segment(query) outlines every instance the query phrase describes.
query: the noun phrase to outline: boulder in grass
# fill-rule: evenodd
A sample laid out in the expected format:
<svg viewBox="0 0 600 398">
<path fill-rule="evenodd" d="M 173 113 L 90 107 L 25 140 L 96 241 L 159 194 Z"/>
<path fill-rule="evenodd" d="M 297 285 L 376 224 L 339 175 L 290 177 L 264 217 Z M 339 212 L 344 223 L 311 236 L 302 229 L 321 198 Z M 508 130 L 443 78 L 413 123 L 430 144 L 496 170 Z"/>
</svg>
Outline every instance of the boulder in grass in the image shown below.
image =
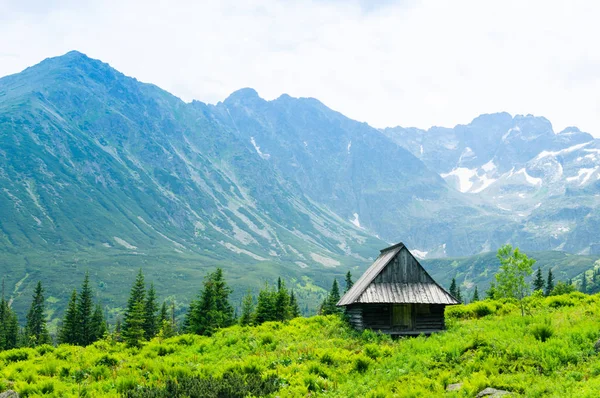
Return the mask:
<svg viewBox="0 0 600 398">
<path fill-rule="evenodd" d="M 461 389 L 463 384 L 461 383 L 453 383 L 455 384 L 450 384 L 446 387 L 446 391 L 457 391 Z"/>
<path fill-rule="evenodd" d="M 19 398 L 19 394 L 16 392 L 12 390 L 8 390 L 1 393 L 0 394 L 0 398 Z"/>
<path fill-rule="evenodd" d="M 489 388 L 489 387 L 479 392 L 476 396 L 476 398 L 480 398 L 485 397 L 487 398 L 492 397 L 499 397 L 512 394 L 508 391 L 495 389 L 496 388 Z"/>
</svg>

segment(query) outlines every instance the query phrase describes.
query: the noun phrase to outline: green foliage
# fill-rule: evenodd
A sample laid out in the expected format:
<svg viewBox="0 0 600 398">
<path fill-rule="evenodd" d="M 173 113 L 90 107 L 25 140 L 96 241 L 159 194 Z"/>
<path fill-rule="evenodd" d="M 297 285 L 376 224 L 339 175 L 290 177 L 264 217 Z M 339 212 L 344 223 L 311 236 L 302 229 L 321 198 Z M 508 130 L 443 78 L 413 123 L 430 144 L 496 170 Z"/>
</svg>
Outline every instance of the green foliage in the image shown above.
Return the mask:
<svg viewBox="0 0 600 398">
<path fill-rule="evenodd" d="M 58 339 L 60 343 L 71 344 L 78 344 L 79 340 L 79 327 L 78 320 L 77 297 L 77 292 L 74 288 L 66 312 L 63 319 L 62 325 L 59 331 Z"/>
<path fill-rule="evenodd" d="M 354 283 L 352 279 L 352 275 L 350 271 L 348 271 L 345 276 L 345 288 L 344 293 L 348 292 L 352 287 Z"/>
<path fill-rule="evenodd" d="M 554 290 L 554 277 L 552 273 L 552 271 L 549 267 L 547 277 L 545 295 L 547 296 L 551 295 L 553 290 Z"/>
<path fill-rule="evenodd" d="M 546 284 L 542 275 L 542 272 L 540 267 L 538 267 L 535 277 L 533 281 L 533 286 L 532 284 L 533 291 L 537 291 L 538 290 L 543 292 Z"/>
<path fill-rule="evenodd" d="M 158 309 L 158 305 L 156 301 L 156 293 L 155 288 L 153 283 L 151 283 L 149 288 L 147 294 L 145 305 L 144 322 L 144 329 L 145 337 L 149 339 L 153 338 L 158 332 L 158 328 L 159 328 L 157 315 Z"/>
<path fill-rule="evenodd" d="M 562 281 L 559 281 L 554 287 L 548 295 L 551 296 L 556 296 L 561 295 L 568 294 L 575 291 L 575 289 L 573 285 L 569 283 L 566 283 Z"/>
<path fill-rule="evenodd" d="M 212 335 L 219 328 L 228 327 L 234 323 L 233 308 L 229 302 L 229 297 L 231 290 L 226 283 L 223 276 L 222 269 L 218 268 L 213 272 L 208 274 L 205 278 L 203 287 L 197 299 L 191 302 L 189 310 L 186 319 L 186 329 L 189 333 L 193 333 L 201 335 Z"/>
<path fill-rule="evenodd" d="M 44 291 L 40 280 L 38 281 L 34 293 L 30 309 L 27 315 L 27 322 L 25 330 L 27 342 L 27 344 L 34 347 L 38 345 L 50 343 L 51 341 L 47 328 L 46 321 Z"/>
<path fill-rule="evenodd" d="M 478 288 L 476 285 L 475 287 L 471 301 L 472 302 L 476 302 L 480 300 L 479 295 Z"/>
<path fill-rule="evenodd" d="M 18 337 L 19 329 L 17 316 L 16 314 L 9 305 L 8 301 L 3 296 L 0 300 L 0 351 L 16 348 L 18 343 Z"/>
<path fill-rule="evenodd" d="M 342 311 L 337 305 L 341 297 L 340 296 L 339 286 L 337 280 L 338 279 L 334 279 L 331 290 L 330 291 L 322 305 L 321 312 L 322 315 L 341 314 Z"/>
<path fill-rule="evenodd" d="M 93 328 L 92 322 L 93 308 L 93 295 L 92 290 L 89 284 L 89 275 L 86 273 L 79 296 L 77 304 L 77 321 L 78 325 L 77 332 L 77 343 L 83 346 L 87 346 L 96 340 L 96 332 Z"/>
<path fill-rule="evenodd" d="M 240 325 L 245 326 L 251 325 L 254 317 L 254 299 L 250 291 L 244 297 L 242 303 L 241 316 L 239 317 L 239 321 Z"/>
<path fill-rule="evenodd" d="M 546 342 L 549 338 L 553 336 L 554 331 L 549 321 L 547 321 L 542 324 L 537 324 L 532 326 L 531 330 L 531 334 L 538 340 L 542 342 Z"/>
<path fill-rule="evenodd" d="M 496 293 L 498 298 L 513 298 L 520 301 L 522 315 L 524 315 L 525 309 L 523 299 L 528 295 L 528 285 L 524 279 L 528 276 L 532 274 L 532 267 L 536 260 L 531 259 L 517 248 L 513 250 L 512 245 L 506 245 L 498 250 L 497 256 L 501 264 L 499 271 L 495 276 L 497 284 Z"/>
</svg>

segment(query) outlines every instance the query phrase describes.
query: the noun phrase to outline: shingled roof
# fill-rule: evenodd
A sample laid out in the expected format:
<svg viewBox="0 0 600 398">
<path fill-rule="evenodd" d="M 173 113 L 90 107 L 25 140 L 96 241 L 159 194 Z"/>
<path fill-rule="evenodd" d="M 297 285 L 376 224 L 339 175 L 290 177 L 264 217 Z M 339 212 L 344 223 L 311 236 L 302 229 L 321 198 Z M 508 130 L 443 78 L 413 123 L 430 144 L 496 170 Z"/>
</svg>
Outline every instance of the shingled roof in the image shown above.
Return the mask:
<svg viewBox="0 0 600 398">
<path fill-rule="evenodd" d="M 353 286 L 340 300 L 336 305 L 343 306 L 358 303 L 411 303 L 442 304 L 451 305 L 460 303 L 455 298 L 436 282 L 430 276 L 402 242 L 382 250 L 375 261 L 356 282 Z"/>
</svg>

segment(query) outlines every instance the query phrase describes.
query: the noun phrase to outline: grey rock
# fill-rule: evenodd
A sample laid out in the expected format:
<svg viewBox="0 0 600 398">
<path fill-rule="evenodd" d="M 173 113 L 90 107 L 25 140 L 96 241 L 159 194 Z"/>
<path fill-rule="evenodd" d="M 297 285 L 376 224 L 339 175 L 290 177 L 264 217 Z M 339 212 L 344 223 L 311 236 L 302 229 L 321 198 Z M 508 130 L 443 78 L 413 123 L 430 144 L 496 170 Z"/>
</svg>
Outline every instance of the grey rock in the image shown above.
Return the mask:
<svg viewBox="0 0 600 398">
<path fill-rule="evenodd" d="M 0 393 L 0 398 L 19 398 L 19 394 L 16 392 L 12 390 L 7 390 L 7 391 Z"/>
<path fill-rule="evenodd" d="M 597 353 L 600 352 L 600 339 L 598 340 L 597 340 L 594 346 L 594 348 Z"/>
<path fill-rule="evenodd" d="M 453 383 L 455 384 L 450 384 L 446 387 L 446 391 L 456 391 L 461 389 L 463 385 L 462 383 Z"/>
<path fill-rule="evenodd" d="M 489 387 L 479 392 L 476 396 L 476 398 L 487 397 L 499 397 L 512 394 L 508 391 L 495 389 L 496 388 L 489 388 Z"/>
</svg>

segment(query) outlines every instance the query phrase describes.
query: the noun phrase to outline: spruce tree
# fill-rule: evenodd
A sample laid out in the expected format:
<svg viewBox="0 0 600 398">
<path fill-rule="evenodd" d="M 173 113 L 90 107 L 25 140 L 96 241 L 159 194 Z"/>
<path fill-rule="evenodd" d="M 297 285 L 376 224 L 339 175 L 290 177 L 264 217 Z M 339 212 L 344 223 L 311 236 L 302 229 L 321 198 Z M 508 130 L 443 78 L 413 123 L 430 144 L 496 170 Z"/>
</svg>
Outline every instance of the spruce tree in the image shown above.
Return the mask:
<svg viewBox="0 0 600 398">
<path fill-rule="evenodd" d="M 586 272 L 584 271 L 582 275 L 582 279 L 580 289 L 581 292 L 586 293 L 587 293 L 588 288 L 587 285 L 587 281 Z"/>
<path fill-rule="evenodd" d="M 339 301 L 340 297 L 339 286 L 337 280 L 338 279 L 334 279 L 331 289 L 323 305 L 321 312 L 323 315 L 338 314 L 342 311 L 336 306 Z"/>
<path fill-rule="evenodd" d="M 95 341 L 94 331 L 92 329 L 93 299 L 93 294 L 89 282 L 89 276 L 86 272 L 77 304 L 78 330 L 78 339 L 77 344 L 84 346 L 88 345 Z"/>
<path fill-rule="evenodd" d="M 553 292 L 554 286 L 554 278 L 551 269 L 549 269 L 547 278 L 545 294 L 547 296 L 551 295 L 552 290 Z"/>
<path fill-rule="evenodd" d="M 131 345 L 133 338 L 139 336 L 139 330 L 137 330 L 137 325 L 141 320 L 142 328 L 142 339 L 143 337 L 143 326 L 145 322 L 145 286 L 144 277 L 141 269 L 140 269 L 131 290 L 124 316 L 124 320 L 122 326 L 122 334 L 124 339 Z M 141 314 L 134 308 L 140 304 L 142 309 Z M 135 327 L 136 329 L 130 331 L 130 327 Z"/>
<path fill-rule="evenodd" d="M 153 282 L 148 290 L 145 305 L 145 315 L 144 330 L 146 339 L 150 339 L 154 337 L 158 333 L 158 329 L 157 316 L 158 306 L 156 302 L 156 294 Z"/>
<path fill-rule="evenodd" d="M 94 311 L 91 318 L 91 334 L 92 332 L 91 338 L 92 342 L 98 341 L 98 340 L 102 339 L 107 331 L 107 327 L 102 308 L 101 304 L 96 304 Z"/>
<path fill-rule="evenodd" d="M 244 297 L 242 301 L 241 315 L 239 319 L 239 324 L 243 326 L 251 325 L 253 320 L 254 314 L 254 298 L 249 290 Z"/>
<path fill-rule="evenodd" d="M 192 301 L 186 318 L 185 324 L 187 332 L 203 335 L 212 335 L 216 329 L 231 326 L 234 321 L 234 312 L 233 308 L 229 302 L 229 297 L 231 290 L 226 283 L 223 276 L 222 269 L 218 268 L 215 272 L 208 274 L 205 279 L 203 288 L 200 293 L 198 299 Z"/>
<path fill-rule="evenodd" d="M 348 292 L 352 287 L 354 283 L 352 280 L 352 276 L 350 271 L 348 271 L 345 277 L 345 288 L 344 293 Z"/>
<path fill-rule="evenodd" d="M 75 345 L 79 342 L 79 321 L 77 305 L 77 297 L 78 297 L 76 289 L 74 289 L 71 295 L 66 312 L 65 313 L 59 333 L 58 339 L 60 343 Z"/>
<path fill-rule="evenodd" d="M 44 290 L 40 281 L 39 280 L 34 291 L 33 300 L 27 316 L 26 333 L 26 337 L 28 341 L 28 345 L 33 346 L 50 343 L 51 341 L 48 332 L 46 322 L 45 307 Z"/>
<path fill-rule="evenodd" d="M 285 286 L 285 282 L 280 278 L 278 278 L 278 286 L 276 298 L 275 303 L 275 319 L 279 321 L 284 321 L 289 319 L 290 307 L 290 299 L 289 295 Z"/>
<path fill-rule="evenodd" d="M 159 318 L 159 324 L 163 325 L 162 324 L 163 321 L 169 321 L 170 319 L 168 312 L 166 301 L 163 301 L 160 311 Z"/>
<path fill-rule="evenodd" d="M 256 308 L 254 320 L 256 324 L 261 324 L 268 321 L 272 321 L 276 320 L 276 312 L 275 310 L 277 293 L 271 289 L 267 282 L 264 288 L 260 290 L 258 295 Z"/>
<path fill-rule="evenodd" d="M 457 290 L 456 281 L 454 277 L 453 277 L 451 281 L 451 286 L 450 284 L 449 292 L 454 298 L 458 299 L 457 294 Z"/>
<path fill-rule="evenodd" d="M 461 303 L 463 303 L 463 300 L 461 291 L 460 286 L 457 286 L 456 291 L 456 299 Z"/>
<path fill-rule="evenodd" d="M 471 302 L 476 302 L 480 300 L 478 291 L 478 287 L 476 285 L 475 287 Z"/>
<path fill-rule="evenodd" d="M 292 319 L 300 316 L 300 309 L 295 295 L 293 289 L 290 294 L 290 306 L 289 304 L 290 310 L 290 318 Z"/>
<path fill-rule="evenodd" d="M 117 318 L 114 331 L 113 334 L 113 339 L 118 342 L 119 342 L 123 341 L 122 336 L 122 323 L 120 318 L 118 316 Z"/>
<path fill-rule="evenodd" d="M 224 328 L 233 325 L 235 321 L 234 314 L 234 309 L 229 301 L 229 297 L 232 292 L 232 290 L 227 284 L 224 278 L 222 268 L 217 268 L 211 277 L 213 283 L 214 299 L 216 315 L 214 316 L 215 322 L 215 328 Z"/>
<path fill-rule="evenodd" d="M 538 267 L 533 283 L 533 291 L 539 290 L 543 292 L 545 287 L 545 282 L 540 268 Z"/>
<path fill-rule="evenodd" d="M 496 298 L 496 287 L 494 282 L 491 282 L 489 287 L 487 291 L 486 292 L 486 298 L 488 299 L 492 299 L 492 300 Z"/>
<path fill-rule="evenodd" d="M 19 329 L 17 316 L 16 314 L 9 305 L 8 301 L 4 298 L 4 294 L 2 292 L 2 297 L 0 301 L 0 351 L 12 349 L 18 346 Z"/>
<path fill-rule="evenodd" d="M 143 301 L 136 301 L 128 315 L 127 322 L 127 329 L 123 328 L 123 338 L 128 347 L 139 347 L 144 337 L 145 310 Z"/>
</svg>

